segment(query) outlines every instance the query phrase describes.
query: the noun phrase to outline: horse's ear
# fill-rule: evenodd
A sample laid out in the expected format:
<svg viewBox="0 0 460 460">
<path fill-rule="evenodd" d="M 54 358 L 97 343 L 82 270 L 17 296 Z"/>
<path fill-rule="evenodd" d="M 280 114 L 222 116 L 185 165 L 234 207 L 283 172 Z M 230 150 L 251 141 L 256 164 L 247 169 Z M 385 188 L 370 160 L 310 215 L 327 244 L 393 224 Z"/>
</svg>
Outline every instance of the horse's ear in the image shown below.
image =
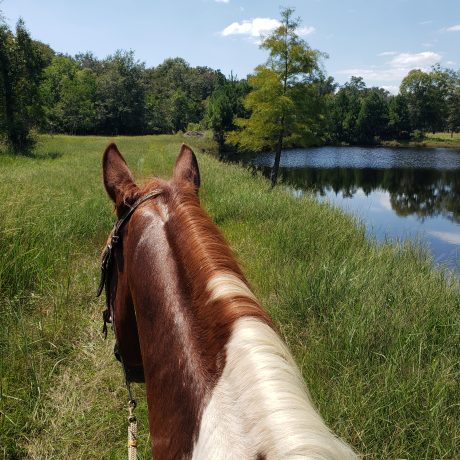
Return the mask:
<svg viewBox="0 0 460 460">
<path fill-rule="evenodd" d="M 123 157 L 114 143 L 111 143 L 106 149 L 103 156 L 103 177 L 105 189 L 112 200 L 118 205 L 122 203 L 126 194 L 136 186 L 132 175 Z"/>
<path fill-rule="evenodd" d="M 183 182 L 185 181 L 193 184 L 197 191 L 200 186 L 200 176 L 198 164 L 196 157 L 191 148 L 185 144 L 182 144 L 181 149 L 175 163 L 173 174 L 173 179 L 178 182 Z"/>
</svg>

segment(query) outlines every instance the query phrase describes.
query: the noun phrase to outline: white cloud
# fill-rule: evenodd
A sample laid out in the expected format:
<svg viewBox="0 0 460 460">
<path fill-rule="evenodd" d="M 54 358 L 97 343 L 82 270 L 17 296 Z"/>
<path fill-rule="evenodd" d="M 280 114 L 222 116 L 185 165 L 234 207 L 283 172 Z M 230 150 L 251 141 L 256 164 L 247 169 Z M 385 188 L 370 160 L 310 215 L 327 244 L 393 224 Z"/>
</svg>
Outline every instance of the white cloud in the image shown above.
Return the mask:
<svg viewBox="0 0 460 460">
<path fill-rule="evenodd" d="M 307 27 L 302 27 L 297 30 L 297 34 L 300 36 L 304 36 L 309 35 L 315 32 L 315 27 L 311 26 L 305 26 Z"/>
<path fill-rule="evenodd" d="M 409 72 L 404 69 L 392 68 L 350 68 L 348 69 L 339 70 L 339 74 L 349 77 L 354 76 L 359 76 L 363 77 L 366 81 L 375 82 L 393 82 L 396 80 L 401 79 Z"/>
<path fill-rule="evenodd" d="M 440 54 L 434 52 L 428 51 L 418 53 L 401 53 L 397 55 L 391 60 L 390 64 L 395 67 L 422 67 L 432 65 L 439 62 L 442 58 Z"/>
<path fill-rule="evenodd" d="M 460 24 L 456 24 L 458 25 L 454 25 L 445 29 L 446 31 L 451 32 L 459 32 L 460 30 Z"/>
<path fill-rule="evenodd" d="M 388 192 L 384 192 L 382 193 L 381 193 L 378 200 L 380 205 L 385 209 L 388 210 L 392 211 L 392 207 L 390 199 L 390 196 Z"/>
<path fill-rule="evenodd" d="M 398 54 L 398 52 L 394 51 L 387 51 L 383 52 L 377 55 L 380 56 L 392 56 Z"/>
<path fill-rule="evenodd" d="M 460 245 L 460 234 L 451 232 L 431 231 L 427 232 L 427 233 L 439 239 L 448 243 L 456 245 Z"/>
<path fill-rule="evenodd" d="M 425 20 L 427 21 L 423 21 L 418 24 L 422 25 L 427 25 L 433 23 L 433 21 L 431 20 Z"/>
<path fill-rule="evenodd" d="M 255 18 L 251 20 L 245 20 L 241 22 L 234 22 L 225 28 L 222 32 L 222 36 L 241 35 L 245 35 L 249 36 L 253 38 L 259 38 L 263 35 L 270 32 L 279 27 L 280 23 L 278 20 L 269 18 Z"/>
<path fill-rule="evenodd" d="M 262 36 L 268 34 L 281 25 L 280 20 L 269 18 L 258 18 L 260 17 L 250 20 L 246 20 L 239 22 L 234 22 L 225 28 L 221 33 L 222 36 L 245 35 L 254 39 L 258 39 Z M 305 26 L 307 27 L 302 27 L 297 30 L 297 34 L 300 36 L 305 36 L 315 32 L 315 28 L 311 26 Z"/>
<path fill-rule="evenodd" d="M 229 3 L 230 0 L 214 0 L 215 2 L 220 3 Z"/>
<path fill-rule="evenodd" d="M 371 66 L 367 68 L 352 68 L 340 70 L 339 74 L 349 77 L 354 76 L 362 76 L 366 81 L 379 83 L 384 82 L 389 83 L 386 86 L 389 91 L 392 92 L 392 86 L 394 87 L 407 75 L 410 70 L 418 68 L 423 70 L 427 70 L 433 65 L 441 61 L 442 57 L 440 54 L 428 51 L 419 53 L 412 53 L 380 54 L 383 56 L 393 56 L 391 60 L 387 62 L 385 66 Z"/>
<path fill-rule="evenodd" d="M 389 92 L 390 94 L 397 95 L 399 91 L 399 87 L 396 85 L 382 85 L 381 87 Z"/>
</svg>

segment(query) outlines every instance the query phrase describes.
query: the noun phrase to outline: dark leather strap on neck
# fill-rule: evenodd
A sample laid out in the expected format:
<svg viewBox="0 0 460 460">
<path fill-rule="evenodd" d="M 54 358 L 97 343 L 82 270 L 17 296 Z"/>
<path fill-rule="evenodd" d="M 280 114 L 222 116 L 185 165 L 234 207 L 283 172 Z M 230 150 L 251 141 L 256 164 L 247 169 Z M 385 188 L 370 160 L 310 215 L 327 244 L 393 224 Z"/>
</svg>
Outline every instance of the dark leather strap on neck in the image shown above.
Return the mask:
<svg viewBox="0 0 460 460">
<path fill-rule="evenodd" d="M 104 323 L 103 328 L 103 332 L 106 339 L 107 336 L 107 323 L 113 322 L 113 315 L 112 302 L 110 290 L 110 282 L 113 254 L 113 248 L 120 242 L 120 233 L 124 225 L 130 218 L 136 209 L 143 203 L 148 200 L 159 196 L 163 191 L 159 189 L 157 189 L 139 198 L 115 224 L 110 234 L 109 240 L 102 254 L 100 282 L 97 291 L 96 296 L 99 297 L 104 289 L 105 287 L 106 301 L 106 309 L 103 313 L 103 319 Z"/>
</svg>

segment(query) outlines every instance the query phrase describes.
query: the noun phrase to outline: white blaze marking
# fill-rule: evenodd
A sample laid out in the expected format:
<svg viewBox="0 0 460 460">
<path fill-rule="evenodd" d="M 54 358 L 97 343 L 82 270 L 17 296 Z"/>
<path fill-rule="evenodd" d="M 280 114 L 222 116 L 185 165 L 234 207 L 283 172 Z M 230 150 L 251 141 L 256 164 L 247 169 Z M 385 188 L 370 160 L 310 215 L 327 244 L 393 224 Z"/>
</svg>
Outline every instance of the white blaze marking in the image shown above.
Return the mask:
<svg viewBox="0 0 460 460">
<path fill-rule="evenodd" d="M 160 202 L 156 202 L 155 204 L 155 208 L 153 209 L 148 207 L 144 207 L 139 210 L 139 213 L 146 217 L 155 217 L 159 216 L 163 224 L 167 222 L 169 219 L 169 212 L 168 208 L 164 203 Z"/>
</svg>

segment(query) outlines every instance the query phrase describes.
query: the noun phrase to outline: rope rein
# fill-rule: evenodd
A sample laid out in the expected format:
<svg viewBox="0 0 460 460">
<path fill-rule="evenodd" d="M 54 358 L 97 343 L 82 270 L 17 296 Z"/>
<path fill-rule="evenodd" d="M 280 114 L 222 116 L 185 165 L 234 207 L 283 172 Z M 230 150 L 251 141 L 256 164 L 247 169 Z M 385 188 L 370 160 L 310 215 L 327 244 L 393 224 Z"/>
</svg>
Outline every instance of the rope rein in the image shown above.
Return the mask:
<svg viewBox="0 0 460 460">
<path fill-rule="evenodd" d="M 132 397 L 131 385 L 129 380 L 127 376 L 126 368 L 120 353 L 120 357 L 124 376 L 125 384 L 127 389 L 128 397 L 128 440 L 127 444 L 128 450 L 128 460 L 137 460 L 137 436 L 138 432 L 137 419 L 134 414 L 134 411 L 137 405 L 136 400 Z"/>
<path fill-rule="evenodd" d="M 119 343 L 113 323 L 114 323 L 114 317 L 113 300 L 111 294 L 111 279 L 113 256 L 113 249 L 121 240 L 120 232 L 124 224 L 127 222 L 138 206 L 149 199 L 159 196 L 163 190 L 156 189 L 138 199 L 116 223 L 113 228 L 110 234 L 110 238 L 102 254 L 101 271 L 101 276 L 99 285 L 97 291 L 98 298 L 105 289 L 106 299 L 106 308 L 103 312 L 103 327 L 102 332 L 107 339 L 107 324 L 111 322 L 114 333 L 116 345 Z M 137 403 L 133 397 L 126 367 L 123 360 L 119 345 L 118 348 L 119 357 L 122 365 L 123 373 L 128 395 L 128 452 L 128 460 L 137 460 L 137 441 L 138 431 L 137 420 L 134 414 Z"/>
<path fill-rule="evenodd" d="M 136 407 L 136 401 L 131 399 L 128 404 L 129 415 L 128 418 L 128 460 L 137 460 L 137 432 L 138 434 L 137 420 L 134 414 L 134 410 Z"/>
</svg>

